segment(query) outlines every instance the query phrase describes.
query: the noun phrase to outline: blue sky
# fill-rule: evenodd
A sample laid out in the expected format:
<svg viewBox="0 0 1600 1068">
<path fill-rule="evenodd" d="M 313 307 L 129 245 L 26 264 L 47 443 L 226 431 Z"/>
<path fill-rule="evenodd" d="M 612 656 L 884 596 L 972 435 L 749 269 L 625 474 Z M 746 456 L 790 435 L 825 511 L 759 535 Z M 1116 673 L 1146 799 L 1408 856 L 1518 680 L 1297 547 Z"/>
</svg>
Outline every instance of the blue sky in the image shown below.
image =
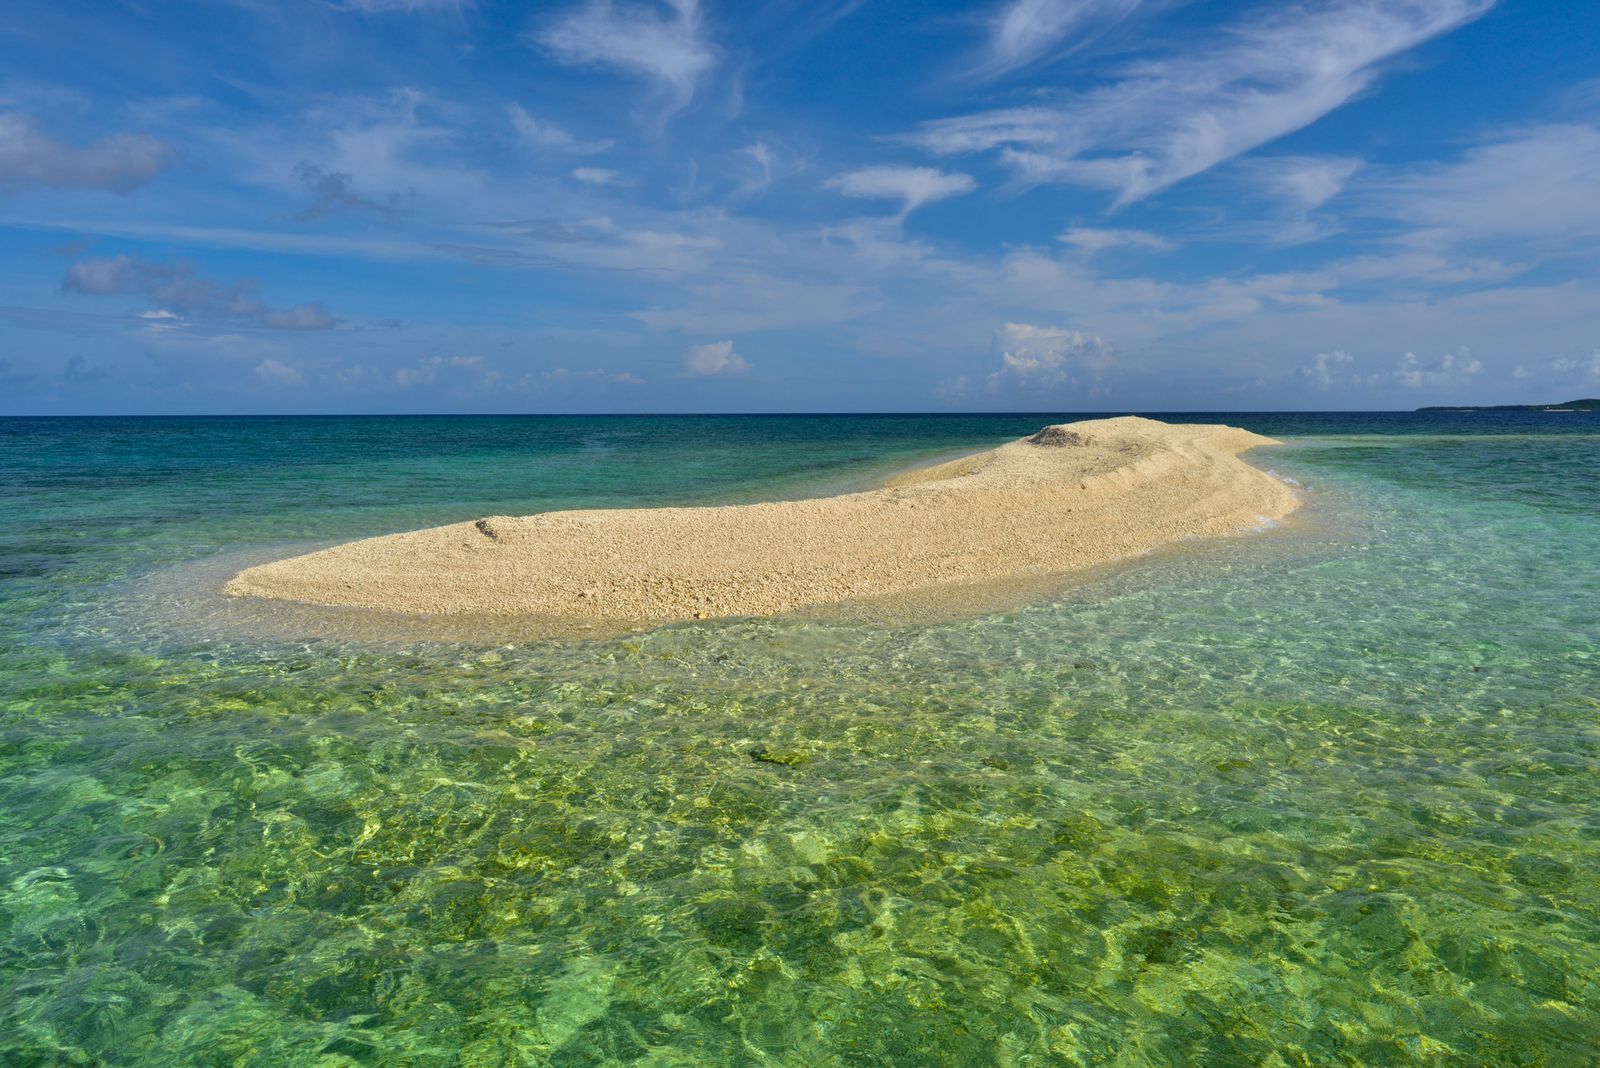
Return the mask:
<svg viewBox="0 0 1600 1068">
<path fill-rule="evenodd" d="M 1557 400 L 1600 393 L 1600 11 L 1592 0 L 994 0 L 943 4 L 902 0 L 570 0 L 533 4 L 436 0 L 313 0 L 133 3 L 12 0 L 0 35 L 0 413 L 1328 409 Z"/>
</svg>

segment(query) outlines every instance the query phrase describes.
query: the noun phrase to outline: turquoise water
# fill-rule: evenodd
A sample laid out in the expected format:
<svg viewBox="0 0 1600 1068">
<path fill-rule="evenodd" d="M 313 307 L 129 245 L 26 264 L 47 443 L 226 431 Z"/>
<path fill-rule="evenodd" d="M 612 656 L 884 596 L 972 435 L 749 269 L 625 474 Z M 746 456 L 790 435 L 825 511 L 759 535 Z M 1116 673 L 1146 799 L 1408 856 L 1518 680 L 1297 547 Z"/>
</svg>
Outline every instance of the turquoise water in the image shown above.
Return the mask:
<svg viewBox="0 0 1600 1068">
<path fill-rule="evenodd" d="M 1225 420 L 1290 439 L 1253 459 L 1303 484 L 1309 505 L 1290 525 L 1223 544 L 1190 544 L 1090 578 L 1018 610 L 913 626 L 826 619 L 720 620 L 583 643 L 365 627 L 342 617 L 273 616 L 216 597 L 213 585 L 241 563 L 357 536 L 500 513 L 561 507 L 737 501 L 855 489 L 900 466 L 1037 430 L 1044 416 L 656 419 L 0 420 L 0 1062 L 9 1065 L 1573 1065 L 1594 1063 L 1600 1037 L 1600 418 L 1581 415 L 1232 415 Z"/>
</svg>

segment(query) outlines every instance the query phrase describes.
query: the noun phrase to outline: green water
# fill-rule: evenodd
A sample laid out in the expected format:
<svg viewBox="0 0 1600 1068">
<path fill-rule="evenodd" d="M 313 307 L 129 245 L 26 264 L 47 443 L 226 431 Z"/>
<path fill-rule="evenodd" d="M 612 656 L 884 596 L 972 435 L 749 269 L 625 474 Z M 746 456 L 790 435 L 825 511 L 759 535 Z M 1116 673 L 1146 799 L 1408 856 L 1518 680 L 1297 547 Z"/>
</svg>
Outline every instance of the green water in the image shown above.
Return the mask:
<svg viewBox="0 0 1600 1068">
<path fill-rule="evenodd" d="M 1588 416 L 1239 416 L 1228 420 L 1291 439 L 1254 460 L 1302 483 L 1309 503 L 1294 524 L 1222 544 L 1180 546 L 1013 612 L 909 627 L 810 619 L 722 620 L 585 643 L 354 630 L 344 618 L 270 618 L 214 594 L 235 565 L 315 544 L 498 512 L 584 505 L 736 501 L 855 488 L 900 465 L 1036 430 L 1045 418 L 0 420 L 0 1063 L 11 1065 L 1576 1065 L 1596 1063 L 1600 1033 L 1600 419 Z"/>
</svg>

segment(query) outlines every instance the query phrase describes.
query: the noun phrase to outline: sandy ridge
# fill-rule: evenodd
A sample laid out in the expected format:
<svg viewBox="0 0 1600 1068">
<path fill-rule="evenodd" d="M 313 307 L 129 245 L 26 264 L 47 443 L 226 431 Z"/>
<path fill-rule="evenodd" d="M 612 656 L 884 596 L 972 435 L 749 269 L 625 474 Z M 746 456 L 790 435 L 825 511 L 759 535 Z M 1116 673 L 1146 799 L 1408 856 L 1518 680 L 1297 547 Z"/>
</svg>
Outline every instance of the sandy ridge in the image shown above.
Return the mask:
<svg viewBox="0 0 1600 1068">
<path fill-rule="evenodd" d="M 1178 538 L 1222 536 L 1283 516 L 1299 505 L 1288 486 L 1238 458 L 1240 453 L 1273 440 L 1234 427 L 1168 424 L 1135 416 L 1059 425 L 983 453 L 895 477 L 879 489 L 822 499 L 716 507 L 560 511 L 521 517 L 502 516 L 374 538 L 247 569 L 226 584 L 227 594 L 416 613 L 643 621 L 784 613 L 801 608 L 951 585 L 1062 574 L 1136 555 Z"/>
</svg>

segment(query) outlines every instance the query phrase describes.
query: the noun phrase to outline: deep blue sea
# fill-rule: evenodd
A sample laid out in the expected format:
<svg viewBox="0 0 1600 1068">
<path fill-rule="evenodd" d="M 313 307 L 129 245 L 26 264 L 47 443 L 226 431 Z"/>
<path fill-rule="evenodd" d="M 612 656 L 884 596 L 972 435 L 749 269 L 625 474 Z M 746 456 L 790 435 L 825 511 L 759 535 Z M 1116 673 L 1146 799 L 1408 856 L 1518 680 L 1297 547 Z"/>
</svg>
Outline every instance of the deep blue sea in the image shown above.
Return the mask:
<svg viewBox="0 0 1600 1068">
<path fill-rule="evenodd" d="M 240 567 L 340 541 L 466 519 L 561 508 L 740 502 L 858 490 L 902 467 L 1012 439 L 1070 415 L 0 419 L 0 1063 L 7 1066 L 998 1065 L 1592 1065 L 1600 1055 L 1600 414 L 1227 414 L 1161 418 L 1228 422 L 1284 439 L 1248 459 L 1300 484 L 1307 506 L 1275 530 L 1161 551 L 1003 612 L 912 622 L 806 618 L 722 619 L 580 642 L 330 612 L 278 611 L 220 597 L 217 587 Z"/>
</svg>

